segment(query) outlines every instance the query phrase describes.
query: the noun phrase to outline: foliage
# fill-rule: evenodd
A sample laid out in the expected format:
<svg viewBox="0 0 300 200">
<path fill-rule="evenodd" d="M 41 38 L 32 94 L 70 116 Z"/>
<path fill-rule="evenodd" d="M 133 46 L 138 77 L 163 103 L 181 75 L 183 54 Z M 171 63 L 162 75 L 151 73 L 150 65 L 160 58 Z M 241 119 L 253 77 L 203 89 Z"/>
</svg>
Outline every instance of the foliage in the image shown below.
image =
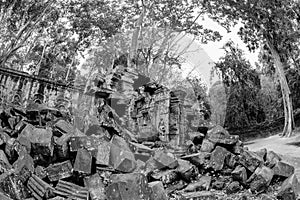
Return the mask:
<svg viewBox="0 0 300 200">
<path fill-rule="evenodd" d="M 225 126 L 229 128 L 238 127 L 244 127 L 263 121 L 264 119 L 262 108 L 258 100 L 257 95 L 260 89 L 260 81 L 258 73 L 253 69 L 252 70 L 250 64 L 243 56 L 243 51 L 235 47 L 233 42 L 230 41 L 224 45 L 224 47 L 226 54 L 215 64 L 215 68 L 220 75 L 222 79 L 224 85 L 226 89 L 227 101 L 226 113 L 225 122 Z"/>
<path fill-rule="evenodd" d="M 211 119 L 214 123 L 219 125 L 224 126 L 225 120 L 227 103 L 227 99 L 224 84 L 220 81 L 218 81 L 214 83 L 209 90 L 209 103 L 211 106 Z"/>
<path fill-rule="evenodd" d="M 204 14 L 201 9 L 198 9 L 199 4 L 194 1 L 186 1 L 179 0 L 173 1 L 169 0 L 165 1 L 140 1 L 126 0 L 124 9 L 127 10 L 126 19 L 125 19 L 127 30 L 134 30 L 132 38 L 132 43 L 131 48 L 136 48 L 135 54 L 133 57 L 136 62 L 134 62 L 135 66 L 139 72 L 152 78 L 152 80 L 162 83 L 164 78 L 170 76 L 170 72 L 175 68 L 179 69 L 183 61 L 183 55 L 189 47 L 192 42 L 196 39 L 206 42 L 212 40 L 219 40 L 221 37 L 218 32 L 207 29 L 198 23 L 198 18 Z M 186 45 L 181 41 L 188 36 L 194 38 Z M 133 20 L 138 16 L 140 21 Z"/>
<path fill-rule="evenodd" d="M 96 71 L 104 76 L 113 72 L 115 67 L 121 68 L 129 65 L 139 73 L 148 76 L 151 80 L 169 87 L 173 87 L 183 82 L 181 75 L 181 65 L 184 61 L 183 56 L 187 51 L 192 43 L 197 39 L 206 42 L 210 40 L 219 40 L 221 37 L 219 33 L 205 28 L 196 21 L 204 14 L 198 7 L 200 5 L 196 2 L 178 1 L 138 1 L 126 0 L 121 3 L 125 18 L 122 27 L 122 33 L 114 35 L 110 39 L 106 40 L 99 45 L 95 45 L 89 53 L 89 57 L 84 65 L 85 68 L 89 68 L 91 74 Z M 188 42 L 184 42 L 188 36 L 193 38 Z M 120 58 L 125 59 L 119 63 Z"/>
<path fill-rule="evenodd" d="M 258 94 L 258 100 L 260 103 L 263 109 L 266 119 L 264 120 L 268 121 L 272 121 L 278 119 L 278 118 L 283 116 L 282 102 L 281 95 L 282 97 L 281 92 L 279 87 L 279 83 L 273 78 L 265 75 L 261 75 L 263 76 L 260 76 L 261 84 L 261 88 Z"/>
<path fill-rule="evenodd" d="M 291 51 L 294 47 L 294 42 L 298 40 L 300 35 L 297 31 L 299 16 L 299 2 L 291 0 L 283 1 L 275 0 L 246 0 L 238 1 L 216 0 L 211 1 L 204 1 L 204 5 L 209 13 L 211 17 L 222 23 L 236 24 L 240 20 L 243 25 L 241 28 L 239 33 L 250 50 L 254 50 L 259 47 L 259 43 L 268 41 L 276 47 L 278 51 L 282 53 Z"/>
<path fill-rule="evenodd" d="M 1 18 L 0 22 L 1 30 L 0 44 L 2 51 L 0 52 L 1 58 L 1 64 L 4 66 L 21 67 L 28 66 L 40 76 L 48 78 L 53 78 L 62 81 L 67 81 L 74 80 L 74 76 L 76 72 L 75 68 L 78 64 L 77 55 L 83 52 L 92 44 L 96 44 L 117 33 L 122 25 L 123 16 L 116 1 L 93 0 L 87 1 L 67 0 L 69 1 L 59 0 L 38 1 L 32 0 L 9 0 L 7 1 L 1 1 L 0 7 L 1 11 Z"/>
<path fill-rule="evenodd" d="M 293 101 L 293 107 L 295 110 L 300 108 L 300 75 L 298 69 L 292 68 L 291 68 L 287 70 L 286 74 L 289 86 L 291 90 L 291 94 Z"/>
</svg>

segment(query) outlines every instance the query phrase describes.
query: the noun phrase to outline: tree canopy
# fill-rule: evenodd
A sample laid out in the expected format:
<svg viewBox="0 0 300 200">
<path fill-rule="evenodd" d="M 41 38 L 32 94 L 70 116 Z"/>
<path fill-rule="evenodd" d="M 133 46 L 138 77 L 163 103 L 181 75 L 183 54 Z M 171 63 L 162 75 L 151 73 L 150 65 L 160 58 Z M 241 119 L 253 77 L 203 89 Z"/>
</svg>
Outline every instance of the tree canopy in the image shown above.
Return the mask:
<svg viewBox="0 0 300 200">
<path fill-rule="evenodd" d="M 290 63 L 294 56 L 291 56 L 291 52 L 298 48 L 297 43 L 299 39 L 299 2 L 292 0 L 284 1 L 274 0 L 246 0 L 238 1 L 216 0 L 211 1 L 203 1 L 202 4 L 210 14 L 210 16 L 222 24 L 227 25 L 237 24 L 239 22 L 243 23 L 239 33 L 242 39 L 247 45 L 250 50 L 254 50 L 261 46 L 268 51 L 268 53 L 273 61 L 275 69 L 279 79 L 283 98 L 285 119 L 285 125 L 282 135 L 289 136 L 292 134 L 293 124 L 293 113 L 291 93 L 285 74 L 285 69 Z"/>
</svg>

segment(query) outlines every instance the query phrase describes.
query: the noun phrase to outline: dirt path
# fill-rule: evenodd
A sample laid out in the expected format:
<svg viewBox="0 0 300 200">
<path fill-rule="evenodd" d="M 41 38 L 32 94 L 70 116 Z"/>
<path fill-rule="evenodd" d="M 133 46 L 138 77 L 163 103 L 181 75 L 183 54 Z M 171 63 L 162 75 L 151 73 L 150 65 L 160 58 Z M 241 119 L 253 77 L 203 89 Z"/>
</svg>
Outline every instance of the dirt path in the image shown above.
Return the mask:
<svg viewBox="0 0 300 200">
<path fill-rule="evenodd" d="M 266 148 L 267 150 L 271 150 L 282 156 L 284 161 L 294 166 L 297 177 L 300 178 L 300 134 L 298 131 L 293 137 L 287 138 L 283 138 L 277 135 L 266 138 L 253 140 L 253 141 L 246 142 L 245 145 L 246 146 L 252 151 L 257 151 L 263 148 Z"/>
</svg>

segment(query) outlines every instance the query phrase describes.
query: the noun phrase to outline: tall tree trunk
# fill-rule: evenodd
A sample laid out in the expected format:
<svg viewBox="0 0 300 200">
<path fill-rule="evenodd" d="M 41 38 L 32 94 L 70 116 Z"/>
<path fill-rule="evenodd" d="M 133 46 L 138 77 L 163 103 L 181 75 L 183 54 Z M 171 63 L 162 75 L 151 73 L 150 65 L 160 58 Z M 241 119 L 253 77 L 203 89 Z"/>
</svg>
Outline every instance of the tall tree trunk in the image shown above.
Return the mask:
<svg viewBox="0 0 300 200">
<path fill-rule="evenodd" d="M 292 105 L 292 101 L 291 94 L 287 81 L 284 70 L 284 65 L 281 60 L 278 52 L 272 44 L 268 40 L 268 45 L 271 51 L 272 55 L 274 59 L 275 68 L 278 74 L 279 79 L 280 83 L 283 101 L 284 109 L 284 113 L 285 119 L 284 124 L 284 128 L 282 133 L 281 136 L 286 137 L 290 137 L 294 128 L 293 110 Z"/>
</svg>

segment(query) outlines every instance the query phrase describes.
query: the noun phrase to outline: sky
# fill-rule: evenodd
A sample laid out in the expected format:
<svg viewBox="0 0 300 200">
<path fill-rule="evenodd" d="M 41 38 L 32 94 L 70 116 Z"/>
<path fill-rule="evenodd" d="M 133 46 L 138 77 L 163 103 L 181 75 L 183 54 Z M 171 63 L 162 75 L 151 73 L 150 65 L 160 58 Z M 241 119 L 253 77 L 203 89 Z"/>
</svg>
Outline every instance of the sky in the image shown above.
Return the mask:
<svg viewBox="0 0 300 200">
<path fill-rule="evenodd" d="M 200 44 L 204 50 L 205 50 L 212 60 L 217 61 L 220 57 L 224 55 L 224 50 L 221 49 L 224 44 L 231 39 L 236 44 L 244 51 L 245 55 L 245 56 L 250 62 L 253 65 L 257 62 L 258 52 L 252 53 L 250 53 L 248 49 L 241 39 L 240 38 L 238 34 L 237 34 L 241 25 L 242 24 L 239 24 L 233 28 L 231 32 L 227 33 L 226 29 L 225 29 L 219 25 L 211 19 L 207 18 L 204 19 L 206 20 L 201 20 L 197 21 L 205 26 L 204 27 L 219 31 L 220 33 L 223 37 L 221 41 L 217 42 L 210 42 L 207 44 Z"/>
<path fill-rule="evenodd" d="M 222 48 L 225 43 L 230 40 L 234 41 L 237 46 L 244 51 L 245 56 L 250 62 L 254 66 L 255 62 L 258 62 L 258 52 L 252 53 L 248 50 L 246 46 L 240 38 L 238 34 L 239 28 L 242 24 L 239 24 L 233 28 L 229 34 L 225 28 L 221 27 L 218 23 L 207 17 L 203 19 L 205 20 L 199 19 L 198 23 L 202 24 L 205 27 L 219 32 L 223 36 L 221 41 L 215 42 L 208 42 L 207 44 L 203 44 L 196 40 L 190 48 L 197 51 L 185 55 L 186 62 L 183 64 L 184 76 L 191 75 L 196 75 L 200 76 L 209 88 L 215 81 L 219 80 L 215 75 L 211 80 L 211 70 L 213 66 L 213 63 L 218 61 L 221 57 L 225 55 L 225 51 Z M 186 39 L 185 44 L 192 40 Z"/>
</svg>

